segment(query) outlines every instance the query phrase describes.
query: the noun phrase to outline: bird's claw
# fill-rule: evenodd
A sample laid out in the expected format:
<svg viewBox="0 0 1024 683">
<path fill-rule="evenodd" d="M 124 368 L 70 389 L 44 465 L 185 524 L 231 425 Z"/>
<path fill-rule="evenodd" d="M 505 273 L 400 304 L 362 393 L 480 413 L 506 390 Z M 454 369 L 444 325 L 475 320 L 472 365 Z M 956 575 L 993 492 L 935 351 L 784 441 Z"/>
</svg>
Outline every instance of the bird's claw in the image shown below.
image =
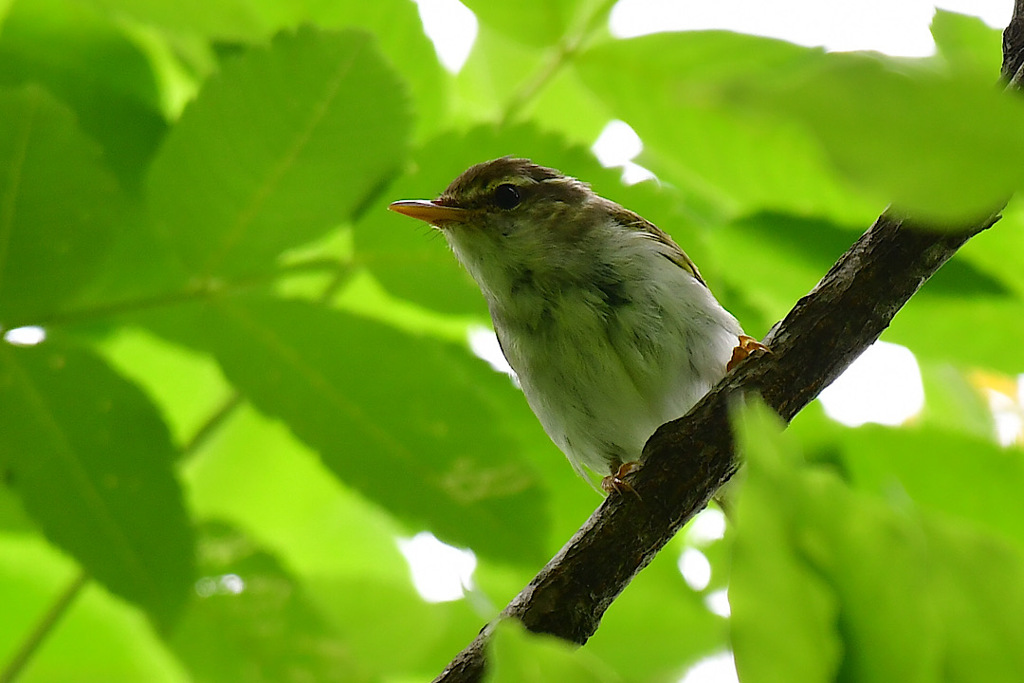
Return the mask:
<svg viewBox="0 0 1024 683">
<path fill-rule="evenodd" d="M 738 338 L 739 343 L 733 350 L 731 358 L 727 364 L 726 369 L 727 372 L 731 371 L 748 357 L 758 352 L 765 353 L 771 353 L 771 349 L 752 337 L 745 335 L 739 335 Z"/>
<path fill-rule="evenodd" d="M 625 495 L 626 491 L 637 497 L 638 500 L 642 500 L 640 496 L 630 484 L 625 481 L 625 477 L 640 467 L 640 462 L 633 461 L 621 464 L 615 473 L 604 477 L 601 482 L 601 487 L 604 492 L 609 495 L 614 492 L 620 495 Z"/>
</svg>

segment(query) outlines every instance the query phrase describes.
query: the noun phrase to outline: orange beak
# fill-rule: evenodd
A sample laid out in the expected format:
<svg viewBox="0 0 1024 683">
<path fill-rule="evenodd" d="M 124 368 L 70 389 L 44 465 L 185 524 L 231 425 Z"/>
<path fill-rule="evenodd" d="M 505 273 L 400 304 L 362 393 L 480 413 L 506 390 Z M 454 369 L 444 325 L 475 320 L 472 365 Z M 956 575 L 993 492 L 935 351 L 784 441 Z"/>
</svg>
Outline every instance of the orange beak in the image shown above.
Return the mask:
<svg viewBox="0 0 1024 683">
<path fill-rule="evenodd" d="M 402 200 L 391 203 L 388 208 L 395 212 L 421 220 L 436 226 L 443 223 L 466 221 L 467 210 L 456 207 L 445 206 L 429 200 Z"/>
</svg>

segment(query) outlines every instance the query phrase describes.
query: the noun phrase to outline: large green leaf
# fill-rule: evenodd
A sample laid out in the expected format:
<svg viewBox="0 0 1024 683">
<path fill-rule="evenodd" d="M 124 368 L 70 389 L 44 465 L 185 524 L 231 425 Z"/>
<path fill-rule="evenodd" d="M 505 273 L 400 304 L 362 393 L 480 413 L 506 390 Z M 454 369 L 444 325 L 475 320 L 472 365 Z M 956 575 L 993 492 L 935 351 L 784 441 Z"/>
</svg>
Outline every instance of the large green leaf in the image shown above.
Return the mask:
<svg viewBox="0 0 1024 683">
<path fill-rule="evenodd" d="M 253 41 L 265 38 L 281 27 L 293 25 L 299 16 L 299 3 L 287 3 L 264 0 L 87 0 L 93 5 L 104 10 L 113 16 L 123 15 L 139 21 L 168 28 L 181 33 L 195 33 L 209 38 L 233 41 Z"/>
<path fill-rule="evenodd" d="M 0 32 L 0 83 L 7 85 L 35 82 L 41 84 L 72 108 L 82 129 L 103 146 L 105 159 L 125 188 L 137 188 L 141 183 L 143 170 L 165 130 L 166 124 L 161 115 L 161 104 L 155 74 L 144 53 L 123 31 L 123 26 L 82 3 L 59 0 L 22 0 L 15 3 Z"/>
<path fill-rule="evenodd" d="M 820 53 L 780 41 L 720 32 L 690 32 L 652 35 L 600 44 L 573 59 L 585 83 L 606 102 L 615 116 L 631 124 L 645 144 L 639 161 L 700 205 L 709 204 L 730 215 L 766 210 L 827 216 L 830 220 L 868 224 L 882 207 L 858 197 L 839 182 L 812 139 L 794 126 L 749 115 L 721 94 L 738 83 L 747 84 L 800 71 L 820 57 Z"/>
<path fill-rule="evenodd" d="M 277 682 L 282 681 L 324 681 L 355 682 L 367 679 L 357 666 L 346 643 L 319 614 L 299 582 L 291 576 L 276 558 L 260 548 L 238 531 L 224 524 L 208 523 L 202 527 L 198 545 L 200 578 L 196 583 L 196 590 L 181 620 L 169 638 L 172 647 L 189 668 L 197 681 Z"/>
<path fill-rule="evenodd" d="M 90 574 L 120 595 L 142 606 L 158 624 L 166 626 L 176 618 L 192 579 L 192 536 L 172 468 L 174 454 L 166 426 L 142 392 L 119 376 L 93 354 L 55 339 L 35 347 L 19 348 L 0 343 L 0 461 L 8 472 L 30 515 L 53 542 L 74 556 Z"/>
<path fill-rule="evenodd" d="M 198 517 L 222 520 L 236 526 L 270 552 L 288 560 L 289 568 L 305 576 L 353 577 L 371 575 L 383 581 L 408 581 L 408 567 L 394 540 L 403 532 L 401 526 L 385 511 L 339 481 L 313 452 L 289 432 L 286 424 L 261 414 L 248 404 L 241 405 L 188 463 L 183 474 L 189 493 L 190 506 Z"/>
<path fill-rule="evenodd" d="M 1024 548 L 1024 509 L 1020 504 L 1020 495 L 1024 488 L 1024 454 L 1019 448 L 1001 448 L 994 443 L 937 429 L 890 429 L 866 426 L 850 433 L 842 444 L 843 462 L 855 485 L 880 495 L 908 496 L 922 507 L 964 520 L 1003 536 Z"/>
<path fill-rule="evenodd" d="M 966 368 L 976 367 L 987 368 L 1015 374 L 1020 372 L 1021 364 L 1017 353 L 1009 349 L 1006 340 L 1020 338 L 1024 333 L 1024 301 L 1014 298 L 981 296 L 974 299 L 937 297 L 926 296 L 927 287 L 894 317 L 892 324 L 883 335 L 881 339 L 905 345 L 921 357 L 950 362 Z"/>
<path fill-rule="evenodd" d="M 801 680 L 809 683 L 834 680 L 842 654 L 842 645 L 836 624 L 840 606 L 834 588 L 793 550 L 793 533 L 800 521 L 801 510 L 795 504 L 780 506 L 776 500 L 790 500 L 792 484 L 786 478 L 787 444 L 777 434 L 779 427 L 763 408 L 746 412 L 739 424 L 739 437 L 742 450 L 750 457 L 736 512 L 736 525 L 729 597 L 731 608 L 731 635 L 738 673 L 748 682 Z"/>
<path fill-rule="evenodd" d="M 999 208 L 1012 191 L 1024 185 L 1024 171 L 1016 162 L 1024 153 L 1024 103 L 993 86 L 991 77 L 982 79 L 975 74 L 943 77 L 926 68 L 914 69 L 862 55 L 826 54 L 815 66 L 781 81 L 741 85 L 726 97 L 740 106 L 748 104 L 770 116 L 783 116 L 809 129 L 833 162 L 848 178 L 915 216 L 941 224 L 955 225 L 985 216 Z"/>
<path fill-rule="evenodd" d="M 749 466 L 740 499 L 734 563 L 730 587 L 737 668 L 746 681 L 792 680 L 796 665 L 812 661 L 829 665 L 800 680 L 928 681 L 1015 680 L 1021 671 L 1024 633 L 1019 627 L 1019 614 L 1024 605 L 1024 552 L 1017 546 L 949 516 L 907 506 L 898 494 L 890 500 L 849 488 L 829 469 L 804 466 L 762 417 L 763 409 L 747 413 L 739 425 Z M 806 599 L 816 595 L 828 597 L 831 609 L 815 615 Z M 976 482 L 969 478 L 959 484 L 967 496 Z M 826 660 L 820 647 L 823 636 L 831 642 Z M 887 493 L 893 490 L 893 481 L 883 483 Z M 897 441 L 894 449 L 908 445 Z"/>
<path fill-rule="evenodd" d="M 653 152 L 675 179 L 685 180 L 685 170 L 697 176 L 689 182 L 743 208 L 752 201 L 773 208 L 835 211 L 843 200 L 853 209 L 849 194 L 829 182 L 830 170 L 820 164 L 823 152 L 836 171 L 868 193 L 923 218 L 946 224 L 976 218 L 993 210 L 1024 181 L 1024 173 L 1014 161 L 1024 152 L 1024 105 L 992 86 L 995 74 L 983 79 L 974 72 L 940 76 L 931 68 L 856 54 L 829 54 L 763 38 L 719 33 L 679 33 L 644 37 L 600 46 L 580 56 L 580 68 L 595 90 L 654 147 Z M 648 78 L 634 78 L 641 69 Z"/>
<path fill-rule="evenodd" d="M 80 132 L 69 109 L 35 86 L 14 90 L 0 90 L 0 209 L 0 328 L 33 322 L 57 309 L 96 273 L 111 242 L 123 199 L 114 179 L 102 164 L 98 147 Z"/>
<path fill-rule="evenodd" d="M 434 46 L 425 34 L 416 4 L 403 0 L 376 0 L 372 2 L 318 2 L 307 7 L 306 19 L 324 28 L 358 27 L 373 33 L 381 50 L 404 79 L 413 97 L 416 113 L 418 133 L 431 132 L 446 124 L 445 117 L 448 108 L 450 77 L 440 64 Z"/>
<path fill-rule="evenodd" d="M 987 25 L 980 17 L 963 15 L 936 8 L 930 28 L 939 56 L 951 70 L 973 72 L 986 79 L 993 79 L 1000 69 L 1001 41 L 1000 31 Z"/>
<path fill-rule="evenodd" d="M 441 538 L 493 556 L 522 561 L 539 559 L 545 538 L 544 498 L 527 463 L 515 457 L 515 444 L 487 396 L 506 381 L 464 351 L 426 338 L 415 339 L 384 326 L 311 304 L 253 297 L 225 300 L 209 307 L 202 323 L 210 345 L 226 375 L 262 412 L 284 420 L 301 439 L 314 448 L 338 477 L 402 517 L 430 528 Z"/>
<path fill-rule="evenodd" d="M 305 243 L 353 217 L 403 161 L 411 122 L 403 87 L 365 33 L 355 31 L 323 32 L 307 28 L 279 35 L 268 48 L 254 48 L 225 65 L 221 73 L 211 78 L 168 136 L 152 167 L 148 183 L 148 197 L 153 220 L 191 273 L 198 275 L 239 276 L 267 270 L 283 249 Z"/>
</svg>

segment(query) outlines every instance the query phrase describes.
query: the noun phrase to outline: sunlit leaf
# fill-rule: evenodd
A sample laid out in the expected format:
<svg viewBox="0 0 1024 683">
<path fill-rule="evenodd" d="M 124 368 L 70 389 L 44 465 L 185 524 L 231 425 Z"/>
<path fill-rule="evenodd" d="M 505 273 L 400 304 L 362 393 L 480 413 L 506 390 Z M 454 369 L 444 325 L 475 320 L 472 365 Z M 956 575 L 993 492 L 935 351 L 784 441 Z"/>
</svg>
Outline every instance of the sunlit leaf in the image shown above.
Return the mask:
<svg viewBox="0 0 1024 683">
<path fill-rule="evenodd" d="M 262 546 L 282 557 L 287 557 L 290 568 L 304 575 L 329 577 L 374 576 L 383 581 L 408 580 L 408 567 L 394 539 L 402 533 L 402 527 L 384 510 L 340 482 L 313 451 L 293 436 L 282 422 L 262 415 L 247 404 L 239 407 L 188 463 L 183 474 L 195 514 L 203 518 L 223 520 L 247 531 Z"/>
<path fill-rule="evenodd" d="M 7 328 L 35 321 L 58 308 L 95 274 L 112 240 L 122 200 L 117 184 L 100 160 L 100 149 L 77 128 L 72 112 L 40 88 L 32 86 L 21 89 L 0 91 L 0 220 L 0 326 Z"/>
<path fill-rule="evenodd" d="M 685 582 L 678 568 L 679 549 L 682 544 L 674 542 L 663 550 L 647 568 L 633 580 L 602 619 L 601 626 L 584 648 L 633 680 L 675 680 L 682 671 L 702 657 L 727 648 L 728 622 L 710 612 L 704 603 L 704 596 L 692 590 Z"/>
<path fill-rule="evenodd" d="M 169 638 L 171 645 L 197 680 L 253 682 L 290 681 L 366 681 L 345 642 L 317 611 L 301 586 L 275 558 L 236 530 L 222 524 L 209 523 L 201 528 L 198 548 L 200 576 L 196 582 L 194 593 L 181 620 Z"/>
<path fill-rule="evenodd" d="M 728 216 L 763 210 L 822 215 L 832 220 L 869 223 L 881 207 L 855 195 L 841 183 L 807 134 L 795 126 L 751 115 L 723 97 L 723 91 L 740 83 L 752 87 L 765 79 L 797 73 L 820 57 L 820 52 L 776 40 L 719 32 L 686 32 L 651 35 L 597 45 L 573 59 L 582 77 L 596 95 L 602 98 L 616 117 L 624 120 L 636 130 L 646 146 L 639 162 L 657 172 L 662 179 L 678 187 L 694 204 L 710 206 Z"/>
<path fill-rule="evenodd" d="M 810 130 L 837 168 L 854 181 L 919 218 L 953 226 L 984 217 L 997 210 L 1013 191 L 1024 183 L 1024 172 L 1014 160 L 1024 153 L 1024 103 L 995 87 L 989 79 L 965 76 L 941 77 L 924 70 L 903 69 L 878 59 L 838 54 L 824 57 L 819 65 L 779 84 L 763 88 L 738 86 L 734 101 L 742 107 L 748 96 L 755 109 L 763 106 L 766 114 L 787 116 Z"/>
<path fill-rule="evenodd" d="M 283 249 L 304 243 L 353 217 L 403 161 L 410 122 L 403 87 L 364 32 L 324 32 L 305 28 L 279 35 L 268 48 L 254 48 L 226 64 L 221 73 L 210 79 L 168 136 L 152 167 L 147 189 L 153 220 L 190 271 L 197 275 L 237 276 L 266 270 Z"/>
<path fill-rule="evenodd" d="M 990 439 L 986 441 L 934 428 L 926 430 L 896 430 L 877 427 L 865 427 L 851 432 L 843 444 L 843 461 L 856 485 L 897 501 L 906 496 L 925 508 L 964 520 L 1014 541 L 1024 548 L 1024 512 L 1019 503 L 1020 492 L 1024 489 L 1024 453 L 1018 448 L 1000 448 Z"/>
<path fill-rule="evenodd" d="M 207 309 L 203 330 L 226 375 L 262 412 L 285 421 L 300 438 L 319 452 L 325 463 L 339 478 L 408 520 L 426 525 L 444 540 L 507 559 L 537 558 L 544 536 L 543 496 L 526 463 L 515 457 L 515 446 L 487 397 L 486 384 L 504 380 L 464 351 L 429 339 L 415 339 L 384 326 L 310 304 L 253 297 L 228 300 Z"/>
<path fill-rule="evenodd" d="M 1008 347 L 1007 341 L 1024 335 L 1024 300 L 1003 297 L 951 298 L 926 296 L 927 287 L 899 312 L 881 339 L 907 346 L 918 355 L 929 359 L 951 362 L 962 367 L 980 367 L 1017 374 L 1023 368 L 1019 355 Z"/>
<path fill-rule="evenodd" d="M 534 47 L 552 47 L 564 38 L 575 38 L 592 23 L 596 23 L 595 12 L 601 11 L 601 16 L 606 16 L 611 7 L 597 0 L 528 0 L 516 3 L 497 3 L 484 0 L 467 0 L 466 4 L 476 15 L 481 22 L 498 32 Z"/>
<path fill-rule="evenodd" d="M 105 160 L 125 187 L 138 188 L 143 170 L 167 126 L 160 113 L 160 104 L 155 75 L 141 50 L 121 31 L 121 26 L 84 4 L 59 0 L 33 0 L 29 2 L 16 2 L 0 33 L 0 83 L 13 85 L 33 82 L 42 84 L 74 111 L 81 128 L 103 147 Z"/>
<path fill-rule="evenodd" d="M 145 613 L 111 593 L 95 582 L 86 580 L 54 628 L 48 630 L 42 647 L 36 650 L 17 680 L 33 681 L 101 680 L 108 681 L 146 681 L 150 683 L 189 683 L 192 679 L 165 646 Z M 0 601 L 5 607 L 4 618 L 0 620 L 0 661 L 9 667 L 15 652 L 45 620 L 56 599 L 78 584 L 80 569 L 68 555 L 34 534 L 0 534 Z"/>
<path fill-rule="evenodd" d="M 989 26 L 979 17 L 963 15 L 937 8 L 932 19 L 930 30 L 935 41 L 938 54 L 953 71 L 972 71 L 985 78 L 992 79 L 1000 70 L 1001 38 L 1000 31 Z"/>
<path fill-rule="evenodd" d="M 929 511 L 938 508 L 933 481 L 917 489 L 934 501 L 919 509 L 907 506 L 900 496 L 888 496 L 893 484 L 884 480 L 885 497 L 850 489 L 830 469 L 802 465 L 789 446 L 767 427 L 762 410 L 746 412 L 739 425 L 749 468 L 740 495 L 735 557 L 730 587 L 737 668 L 744 681 L 790 680 L 797 665 L 804 673 L 800 680 L 969 681 L 982 672 L 986 680 L 1011 681 L 1020 669 L 1023 633 L 1015 625 L 1024 601 L 1024 552 L 1019 547 L 946 515 Z M 823 613 L 812 609 L 811 597 L 827 597 L 831 607 Z M 957 487 L 970 491 L 974 483 L 966 477 Z M 905 441 L 892 444 L 899 451 L 911 447 Z M 877 442 L 870 446 L 882 461 Z M 952 508 L 965 510 L 959 501 Z"/>
<path fill-rule="evenodd" d="M 192 533 L 185 515 L 180 489 L 171 468 L 174 453 L 165 424 L 144 395 L 90 352 L 50 339 L 38 347 L 18 348 L 0 343 L 0 463 L 5 468 L 28 513 L 54 543 L 75 557 L 90 574 L 112 591 L 142 606 L 159 625 L 172 624 L 184 601 L 192 576 Z"/>
<path fill-rule="evenodd" d="M 434 132 L 445 124 L 450 95 L 450 77 L 440 64 L 434 46 L 425 34 L 416 4 L 405 0 L 376 0 L 372 2 L 319 2 L 306 8 L 306 18 L 325 28 L 340 28 L 357 27 L 372 32 L 382 52 L 389 58 L 389 62 L 402 76 L 413 97 L 418 132 Z"/>
<path fill-rule="evenodd" d="M 836 625 L 840 606 L 834 587 L 804 562 L 793 550 L 793 532 L 802 512 L 796 500 L 783 508 L 777 501 L 791 499 L 794 484 L 789 480 L 788 471 L 795 456 L 788 441 L 779 436 L 780 425 L 762 404 L 744 413 L 738 424 L 740 447 L 749 459 L 737 507 L 736 531 L 729 597 L 731 608 L 731 637 L 739 675 L 750 681 L 779 681 L 797 679 L 809 682 L 834 680 L 842 654 L 842 641 Z"/>
<path fill-rule="evenodd" d="M 91 4 L 114 16 L 123 15 L 139 21 L 164 27 L 180 32 L 194 32 L 208 38 L 239 41 L 253 41 L 264 38 L 280 28 L 294 24 L 297 18 L 297 4 L 258 0 L 88 0 Z"/>
</svg>

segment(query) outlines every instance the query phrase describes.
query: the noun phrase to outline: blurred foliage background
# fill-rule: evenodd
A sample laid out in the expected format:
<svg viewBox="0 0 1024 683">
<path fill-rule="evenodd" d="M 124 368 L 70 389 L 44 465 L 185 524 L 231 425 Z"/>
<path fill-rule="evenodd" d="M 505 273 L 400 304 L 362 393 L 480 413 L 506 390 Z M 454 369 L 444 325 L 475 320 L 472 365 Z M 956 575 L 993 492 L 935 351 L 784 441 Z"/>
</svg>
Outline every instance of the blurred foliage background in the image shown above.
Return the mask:
<svg viewBox="0 0 1024 683">
<path fill-rule="evenodd" d="M 503 154 L 526 156 L 580 178 L 669 231 L 695 259 L 718 297 L 758 337 L 786 313 L 889 202 L 944 226 L 986 212 L 1024 184 L 1024 105 L 996 88 L 1001 38 L 977 19 L 939 12 L 932 23 L 938 54 L 915 60 L 821 50 L 726 32 L 671 33 L 619 40 L 608 32 L 609 1 L 465 2 L 480 21 L 477 41 L 457 76 L 443 69 L 410 0 L 293 3 L 279 0 L 11 0 L 0 7 L 0 476 L 0 681 L 410 681 L 431 679 L 557 550 L 600 501 L 548 441 L 512 382 L 470 351 L 470 331 L 489 325 L 483 301 L 436 234 L 384 210 L 393 199 L 434 197 L 467 165 Z M 1010 681 L 1024 670 L 1024 455 L 1012 432 L 999 443 L 991 402 L 1019 421 L 1024 323 L 1024 212 L 1012 202 L 998 225 L 971 241 L 906 307 L 883 337 L 916 353 L 925 390 L 925 408 L 900 427 L 842 427 L 812 403 L 783 436 L 756 411 L 742 421 L 749 467 L 734 525 L 722 537 L 712 513 L 685 530 L 611 607 L 594 639 L 577 653 L 508 626 L 496 638 L 494 680 L 678 681 L 696 661 L 732 650 L 743 681 Z M 460 600 L 428 601 L 416 588 L 406 554 L 421 531 L 473 553 L 476 568 Z M 659 179 L 627 186 L 588 149 L 610 120 L 627 121 L 645 143 L 638 161 Z"/>
</svg>

